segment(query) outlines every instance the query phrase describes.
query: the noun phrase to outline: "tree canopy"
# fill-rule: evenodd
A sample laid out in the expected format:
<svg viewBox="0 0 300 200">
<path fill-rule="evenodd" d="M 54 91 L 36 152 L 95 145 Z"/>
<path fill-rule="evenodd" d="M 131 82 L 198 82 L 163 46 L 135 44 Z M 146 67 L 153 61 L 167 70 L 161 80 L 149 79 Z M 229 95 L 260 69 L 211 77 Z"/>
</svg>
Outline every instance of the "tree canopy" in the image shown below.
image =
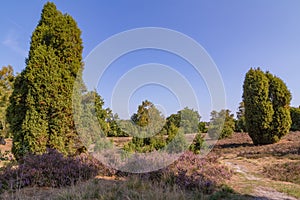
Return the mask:
<svg viewBox="0 0 300 200">
<path fill-rule="evenodd" d="M 215 139 L 219 138 L 220 139 L 230 137 L 234 132 L 235 126 L 234 117 L 230 110 L 226 109 L 227 110 L 223 109 L 222 110 L 218 112 L 214 110 L 214 111 L 211 112 L 210 126 L 208 132 L 208 133 L 211 138 Z"/>
</svg>

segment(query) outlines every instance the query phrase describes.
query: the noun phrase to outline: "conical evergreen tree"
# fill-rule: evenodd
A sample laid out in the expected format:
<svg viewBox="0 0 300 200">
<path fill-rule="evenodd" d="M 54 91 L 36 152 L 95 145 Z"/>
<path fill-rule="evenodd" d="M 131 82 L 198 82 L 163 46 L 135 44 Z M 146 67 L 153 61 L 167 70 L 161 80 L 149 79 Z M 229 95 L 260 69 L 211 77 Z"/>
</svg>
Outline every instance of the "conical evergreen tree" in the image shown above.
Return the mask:
<svg viewBox="0 0 300 200">
<path fill-rule="evenodd" d="M 14 138 L 13 143 L 13 152 L 17 158 L 21 157 L 28 152 L 37 153 L 41 153 L 45 151 L 47 147 L 54 148 L 66 154 L 71 154 L 75 152 L 78 147 L 78 138 L 73 117 L 72 103 L 73 89 L 74 83 L 77 78 L 81 79 L 81 73 L 83 69 L 82 58 L 82 41 L 80 37 L 81 32 L 73 18 L 58 11 L 53 3 L 46 3 L 42 11 L 41 18 L 35 30 L 32 35 L 31 40 L 29 55 L 26 61 L 26 68 L 16 79 L 14 87 L 14 91 L 11 98 L 11 105 L 8 109 L 8 122 L 10 123 Z"/>
<path fill-rule="evenodd" d="M 279 141 L 283 136 L 287 134 L 289 130 L 291 125 L 291 121 L 289 108 L 291 99 L 291 94 L 284 82 L 279 78 L 275 76 L 268 72 L 266 73 L 262 71 L 258 68 L 259 69 L 250 69 L 247 73 L 245 77 L 243 88 L 243 101 L 245 105 L 245 115 L 246 127 L 250 137 L 252 138 L 254 144 L 266 144 L 275 143 Z"/>
</svg>

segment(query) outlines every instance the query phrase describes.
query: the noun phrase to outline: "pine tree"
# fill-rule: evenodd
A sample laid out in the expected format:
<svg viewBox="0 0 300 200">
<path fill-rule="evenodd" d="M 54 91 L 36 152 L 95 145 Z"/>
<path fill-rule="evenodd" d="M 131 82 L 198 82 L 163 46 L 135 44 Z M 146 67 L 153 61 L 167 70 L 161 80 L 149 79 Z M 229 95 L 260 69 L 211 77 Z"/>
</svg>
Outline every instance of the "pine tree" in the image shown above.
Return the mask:
<svg viewBox="0 0 300 200">
<path fill-rule="evenodd" d="M 155 106 L 151 101 L 145 100 L 138 107 L 137 113 L 134 113 L 131 118 L 132 122 L 135 126 L 134 130 L 131 128 L 130 123 L 127 123 L 128 128 L 130 128 L 133 132 L 130 133 L 134 135 L 133 136 L 132 141 L 123 147 L 127 151 L 147 152 L 156 149 L 162 148 L 165 144 L 163 138 L 159 133 L 161 130 L 165 121 L 161 113 Z"/>
<path fill-rule="evenodd" d="M 147 100 L 145 100 L 138 107 L 137 113 L 134 113 L 131 118 L 132 122 L 137 126 L 138 132 L 132 134 L 138 135 L 138 137 L 150 137 L 160 132 L 165 122 L 165 120 L 160 111 L 155 107 L 153 103 Z"/>
<path fill-rule="evenodd" d="M 8 118 L 14 138 L 13 141 L 13 152 L 17 158 L 21 157 L 28 152 L 39 153 L 44 153 L 47 147 L 54 148 L 65 154 L 71 154 L 75 152 L 78 147 L 79 141 L 74 123 L 72 105 L 73 89 L 76 78 L 81 79 L 81 73 L 83 69 L 82 60 L 82 41 L 80 37 L 81 32 L 76 23 L 72 17 L 57 10 L 55 4 L 47 2 L 43 8 L 40 21 L 32 35 L 31 40 L 29 55 L 26 61 L 26 68 L 17 78 L 14 85 L 14 90 L 11 99 L 11 105 L 9 108 Z"/>
</svg>

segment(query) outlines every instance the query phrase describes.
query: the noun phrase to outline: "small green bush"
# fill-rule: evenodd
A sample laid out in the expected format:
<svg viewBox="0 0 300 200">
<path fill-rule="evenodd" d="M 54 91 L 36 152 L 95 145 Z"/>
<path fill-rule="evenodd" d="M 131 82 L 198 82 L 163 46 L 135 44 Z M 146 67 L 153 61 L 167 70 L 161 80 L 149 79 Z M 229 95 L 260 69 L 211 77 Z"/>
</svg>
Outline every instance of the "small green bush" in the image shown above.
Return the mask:
<svg viewBox="0 0 300 200">
<path fill-rule="evenodd" d="M 198 133 L 194 139 L 192 144 L 191 144 L 189 149 L 191 149 L 189 150 L 196 154 L 200 154 L 201 148 L 206 148 L 205 140 L 204 139 L 204 135 L 200 133 Z"/>
</svg>

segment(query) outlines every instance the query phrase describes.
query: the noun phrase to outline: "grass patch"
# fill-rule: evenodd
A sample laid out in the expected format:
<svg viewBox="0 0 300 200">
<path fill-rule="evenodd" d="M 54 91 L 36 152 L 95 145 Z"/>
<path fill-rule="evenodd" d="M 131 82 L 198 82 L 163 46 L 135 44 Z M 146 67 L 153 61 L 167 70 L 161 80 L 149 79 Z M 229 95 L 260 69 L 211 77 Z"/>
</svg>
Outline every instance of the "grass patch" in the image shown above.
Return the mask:
<svg viewBox="0 0 300 200">
<path fill-rule="evenodd" d="M 272 187 L 278 191 L 289 195 L 300 199 L 300 187 L 299 185 L 291 184 L 274 183 L 273 182 Z"/>
<path fill-rule="evenodd" d="M 119 181 L 95 179 L 86 183 L 71 187 L 65 189 L 59 192 L 53 199 L 61 200 L 65 200 L 74 199 L 74 200 L 89 199 L 117 199 L 156 199 L 186 199 L 193 196 L 192 192 L 187 192 L 175 186 L 171 187 L 162 183 L 153 183 L 148 181 L 144 181 L 136 177 L 131 177 L 125 181 Z M 201 192 L 198 197 L 202 198 Z"/>
</svg>

